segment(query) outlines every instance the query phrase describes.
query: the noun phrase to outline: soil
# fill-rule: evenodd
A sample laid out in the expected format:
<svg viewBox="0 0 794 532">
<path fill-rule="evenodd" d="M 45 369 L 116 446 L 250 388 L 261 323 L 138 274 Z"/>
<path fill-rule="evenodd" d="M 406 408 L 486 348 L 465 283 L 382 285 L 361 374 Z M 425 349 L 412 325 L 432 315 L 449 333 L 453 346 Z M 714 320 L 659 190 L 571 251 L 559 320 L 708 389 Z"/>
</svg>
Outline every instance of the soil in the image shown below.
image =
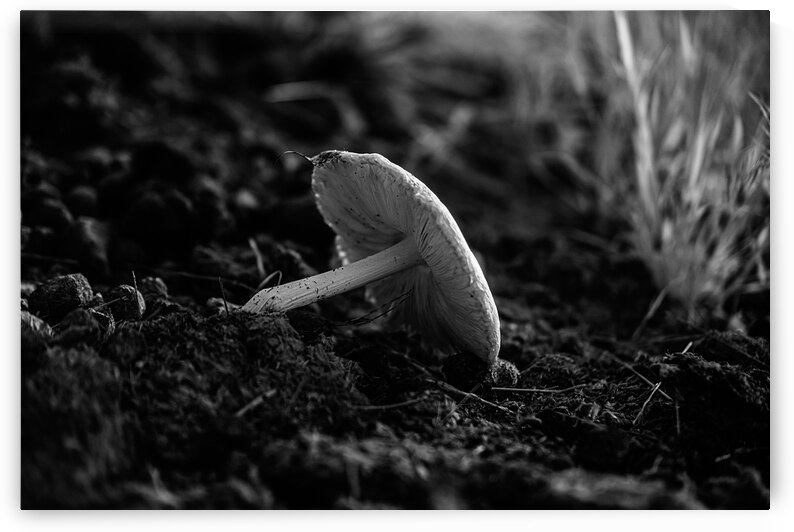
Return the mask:
<svg viewBox="0 0 794 532">
<path fill-rule="evenodd" d="M 415 131 L 392 98 L 391 78 L 369 63 L 354 34 L 332 46 L 319 37 L 334 15 L 307 15 L 299 31 L 277 17 L 47 14 L 23 12 L 21 41 L 22 149 L 22 300 L 21 496 L 23 508 L 436 508 L 440 509 L 613 508 L 768 508 L 770 467 L 768 300 L 736 303 L 746 332 L 728 332 L 725 319 L 694 327 L 669 300 L 648 314 L 659 293 L 641 262 L 620 250 L 613 220 L 572 210 L 546 187 L 533 186 L 532 174 L 508 163 L 511 147 L 482 124 L 465 159 L 438 164 L 420 158 L 411 168 L 449 207 L 484 266 L 501 318 L 501 359 L 515 365 L 517 376 L 468 373 L 466 355 L 439 354 L 415 332 L 387 327 L 359 291 L 285 314 L 250 315 L 235 311 L 271 273 L 285 283 L 334 265 L 333 236 L 316 210 L 310 189 L 311 166 L 285 149 L 314 154 L 329 149 L 379 152 L 402 165 Z M 348 93 L 363 126 L 350 127 L 349 110 L 324 97 L 278 102 L 263 97 L 272 86 L 309 78 Z M 461 96 L 440 93 L 430 100 L 435 106 Z"/>
</svg>

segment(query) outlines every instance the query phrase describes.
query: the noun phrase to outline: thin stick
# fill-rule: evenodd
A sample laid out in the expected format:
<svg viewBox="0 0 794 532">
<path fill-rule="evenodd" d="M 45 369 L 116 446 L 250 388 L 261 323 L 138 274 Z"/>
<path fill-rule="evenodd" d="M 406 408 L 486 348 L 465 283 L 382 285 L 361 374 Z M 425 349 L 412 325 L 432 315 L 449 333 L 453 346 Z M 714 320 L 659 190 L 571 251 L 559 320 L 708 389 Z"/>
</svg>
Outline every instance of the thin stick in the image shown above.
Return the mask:
<svg viewBox="0 0 794 532">
<path fill-rule="evenodd" d="M 225 309 L 227 316 L 229 313 L 229 309 L 223 284 L 223 282 L 220 276 L 218 276 L 218 280 L 220 287 L 222 297 L 224 304 Z"/>
<path fill-rule="evenodd" d="M 676 425 L 676 431 L 678 436 L 680 437 L 681 433 L 681 428 L 679 410 L 679 405 L 678 401 L 675 401 L 675 405 Z"/>
<path fill-rule="evenodd" d="M 652 382 L 636 370 L 630 365 L 619 358 L 616 355 L 606 352 L 611 356 L 619 363 L 628 369 L 638 377 L 644 382 L 652 387 L 656 386 Z M 660 388 L 659 393 L 672 402 L 674 400 Z"/>
<path fill-rule="evenodd" d="M 264 399 L 272 397 L 276 393 L 276 389 L 271 389 L 259 395 L 250 402 L 235 413 L 235 417 L 241 417 L 247 412 L 264 402 Z"/>
<path fill-rule="evenodd" d="M 579 384 L 567 388 L 561 389 L 553 389 L 531 388 L 518 388 L 496 387 L 490 388 L 494 391 L 510 392 L 525 393 L 562 393 L 570 391 L 588 386 L 587 384 Z"/>
<path fill-rule="evenodd" d="M 544 359 L 541 358 L 537 358 L 539 359 L 535 361 L 529 366 L 523 370 L 521 370 L 520 375 L 522 376 L 529 372 L 529 371 L 537 365 Z"/>
<path fill-rule="evenodd" d="M 469 395 L 466 395 L 454 405 L 452 409 L 444 416 L 444 417 L 439 424 L 443 426 L 447 421 L 470 397 Z M 473 395 L 480 387 L 482 385 L 479 383 L 475 385 L 469 393 Z"/>
<path fill-rule="evenodd" d="M 412 292 L 411 290 L 406 292 L 362 315 L 343 322 L 335 322 L 334 325 L 339 327 L 346 326 L 352 326 L 361 325 L 372 322 L 381 317 L 393 311 L 401 304 L 405 303 Z M 370 316 L 384 308 L 387 307 L 385 310 L 376 315 Z"/>
<path fill-rule="evenodd" d="M 471 392 L 465 392 L 456 388 L 453 386 L 443 381 L 434 381 L 435 384 L 444 391 L 448 393 L 454 393 L 462 396 L 467 399 L 471 399 L 491 407 L 499 410 L 508 414 L 513 414 L 512 411 L 504 407 L 491 402 L 484 399 Z M 474 388 L 476 390 L 479 385 Z"/>
<path fill-rule="evenodd" d="M 311 158 L 297 151 L 293 150 L 285 150 L 276 160 L 276 162 L 280 161 L 283 156 L 289 154 L 294 154 L 300 156 L 311 164 L 314 165 L 314 163 Z"/>
<path fill-rule="evenodd" d="M 641 418 L 654 395 L 659 389 L 661 385 L 661 380 L 654 387 L 646 400 L 643 404 L 639 412 L 633 421 L 631 425 L 636 425 Z"/>
<path fill-rule="evenodd" d="M 419 363 L 405 353 L 398 352 L 391 355 L 400 358 L 409 365 L 430 377 L 434 377 L 433 373 L 425 366 Z"/>
<path fill-rule="evenodd" d="M 270 283 L 273 278 L 278 277 L 278 279 L 275 284 L 275 286 L 281 285 L 282 275 L 281 270 L 277 270 L 266 276 L 263 280 L 257 287 L 255 290 L 257 292 L 261 290 Z"/>
<path fill-rule="evenodd" d="M 150 268 L 150 270 L 160 275 L 166 276 L 170 275 L 180 277 L 199 280 L 213 281 L 217 280 L 217 276 L 194 274 L 176 270 L 171 270 L 163 268 Z M 250 291 L 254 291 L 255 289 L 247 284 L 229 279 L 225 279 L 225 283 Z"/>
<path fill-rule="evenodd" d="M 632 340 L 636 340 L 644 328 L 656 312 L 660 306 L 669 291 L 671 285 L 667 285 L 662 289 L 649 307 L 649 308 L 642 320 L 635 330 L 631 337 Z"/>
<path fill-rule="evenodd" d="M 295 392 L 294 393 L 288 402 L 287 407 L 287 408 L 291 408 L 293 404 L 302 390 L 308 378 L 306 375 L 300 382 L 296 388 Z"/>
</svg>

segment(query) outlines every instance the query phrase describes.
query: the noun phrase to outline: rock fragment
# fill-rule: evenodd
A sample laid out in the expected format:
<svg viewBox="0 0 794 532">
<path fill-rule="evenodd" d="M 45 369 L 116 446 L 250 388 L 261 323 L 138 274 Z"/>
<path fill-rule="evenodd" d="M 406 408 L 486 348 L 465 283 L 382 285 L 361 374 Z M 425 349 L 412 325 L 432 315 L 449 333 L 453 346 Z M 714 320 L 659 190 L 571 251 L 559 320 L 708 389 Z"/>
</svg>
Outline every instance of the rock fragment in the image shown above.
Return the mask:
<svg viewBox="0 0 794 532">
<path fill-rule="evenodd" d="M 53 278 L 40 286 L 31 294 L 28 300 L 30 311 L 52 324 L 59 322 L 66 314 L 77 308 L 88 306 L 93 297 L 93 291 L 84 274 L 76 273 Z"/>
<path fill-rule="evenodd" d="M 133 320 L 140 320 L 144 314 L 146 309 L 146 304 L 143 295 L 131 285 L 119 285 L 106 292 L 104 297 L 114 317 L 118 321 Z"/>
</svg>

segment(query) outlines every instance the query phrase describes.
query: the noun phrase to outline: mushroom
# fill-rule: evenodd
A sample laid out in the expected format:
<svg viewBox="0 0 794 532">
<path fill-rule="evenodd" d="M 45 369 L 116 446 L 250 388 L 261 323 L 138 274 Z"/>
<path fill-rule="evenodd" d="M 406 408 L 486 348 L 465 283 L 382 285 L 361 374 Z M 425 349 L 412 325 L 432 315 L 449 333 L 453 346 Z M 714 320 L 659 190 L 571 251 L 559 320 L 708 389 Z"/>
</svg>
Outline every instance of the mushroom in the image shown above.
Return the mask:
<svg viewBox="0 0 794 532">
<path fill-rule="evenodd" d="M 403 299 L 394 311 L 392 319 L 410 325 L 442 350 L 458 350 L 478 356 L 490 366 L 496 360 L 500 346 L 499 319 L 494 301 L 483 272 L 450 212 L 430 189 L 407 171 L 378 154 L 359 154 L 341 151 L 325 151 L 308 160 L 313 164 L 312 185 L 318 207 L 325 221 L 336 233 L 336 247 L 343 265 L 337 269 L 258 292 L 242 307 L 246 312 L 286 311 L 365 286 L 369 298 L 381 304 Z"/>
</svg>

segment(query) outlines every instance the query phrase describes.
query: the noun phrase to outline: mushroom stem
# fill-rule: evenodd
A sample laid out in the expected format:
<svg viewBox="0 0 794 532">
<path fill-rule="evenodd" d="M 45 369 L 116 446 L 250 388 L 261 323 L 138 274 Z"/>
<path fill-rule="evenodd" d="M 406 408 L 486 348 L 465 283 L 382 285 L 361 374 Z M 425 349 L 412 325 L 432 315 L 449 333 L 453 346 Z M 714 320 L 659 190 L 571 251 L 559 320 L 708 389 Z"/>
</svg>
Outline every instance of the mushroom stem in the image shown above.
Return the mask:
<svg viewBox="0 0 794 532">
<path fill-rule="evenodd" d="M 407 269 L 425 263 L 415 244 L 413 237 L 409 236 L 393 246 L 360 260 L 330 271 L 274 287 L 261 290 L 256 294 L 243 306 L 242 310 L 256 313 L 264 311 L 284 312 L 320 301 L 361 287 Z"/>
</svg>

